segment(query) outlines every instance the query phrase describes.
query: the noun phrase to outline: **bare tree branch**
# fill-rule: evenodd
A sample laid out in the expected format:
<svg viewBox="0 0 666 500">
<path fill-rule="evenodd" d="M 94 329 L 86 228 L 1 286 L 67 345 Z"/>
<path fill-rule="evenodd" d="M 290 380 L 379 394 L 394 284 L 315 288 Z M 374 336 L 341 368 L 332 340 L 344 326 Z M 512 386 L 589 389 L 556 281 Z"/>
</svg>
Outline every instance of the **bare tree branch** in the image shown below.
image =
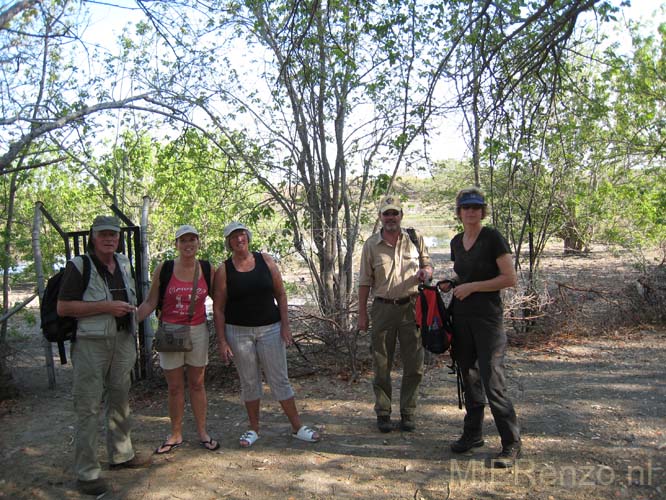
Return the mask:
<svg viewBox="0 0 666 500">
<path fill-rule="evenodd" d="M 17 15 L 23 11 L 29 9 L 37 4 L 41 3 L 41 0 L 25 0 L 16 2 L 0 13 L 0 30 L 5 29 L 10 21 Z"/>
<path fill-rule="evenodd" d="M 0 175 L 4 174 L 5 170 L 9 168 L 23 150 L 37 139 L 57 129 L 62 128 L 79 121 L 90 115 L 104 111 L 126 108 L 131 103 L 143 100 L 149 95 L 147 94 L 129 97 L 125 99 L 115 101 L 101 102 L 91 106 L 86 106 L 74 112 L 49 121 L 35 121 L 29 133 L 25 134 L 19 139 L 11 143 L 7 151 L 0 158 Z"/>
</svg>

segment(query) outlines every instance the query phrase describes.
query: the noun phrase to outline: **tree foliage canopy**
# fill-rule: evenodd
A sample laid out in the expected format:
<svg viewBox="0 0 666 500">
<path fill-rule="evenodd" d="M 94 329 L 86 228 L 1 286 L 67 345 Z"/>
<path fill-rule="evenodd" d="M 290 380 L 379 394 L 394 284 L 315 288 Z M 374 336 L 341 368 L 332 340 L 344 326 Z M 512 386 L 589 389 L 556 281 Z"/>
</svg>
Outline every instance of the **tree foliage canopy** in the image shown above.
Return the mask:
<svg viewBox="0 0 666 500">
<path fill-rule="evenodd" d="M 527 255 L 530 280 L 546 241 L 557 235 L 579 250 L 598 237 L 625 244 L 638 228 L 646 244 L 663 239 L 664 173 L 664 24 L 654 34 L 637 24 L 628 24 L 633 48 L 628 54 L 601 36 L 597 28 L 619 22 L 623 2 L 599 0 L 453 0 L 448 2 L 381 0 L 366 2 L 303 0 L 189 0 L 123 3 L 114 8 L 130 21 L 112 44 L 93 44 L 88 37 L 96 1 L 14 1 L 0 11 L 0 169 L 5 187 L 6 255 L 26 255 L 25 236 L 13 221 L 26 220 L 26 197 L 14 204 L 21 189 L 57 208 L 58 216 L 74 224 L 112 202 L 137 218 L 144 193 L 152 198 L 152 233 L 155 253 L 170 252 L 172 227 L 185 221 L 201 226 L 210 255 L 224 255 L 221 228 L 235 218 L 264 229 L 258 241 L 284 255 L 295 251 L 310 271 L 320 311 L 335 318 L 335 329 L 347 330 L 354 299 L 354 253 L 376 216 L 375 199 L 392 188 L 396 174 L 405 169 L 430 168 L 435 123 L 444 118 L 461 117 L 471 158 L 467 178 L 487 190 L 493 204 L 493 222 L 509 234 L 517 255 Z M 442 186 L 447 197 L 457 186 Z M 628 216 L 630 206 L 640 217 Z"/>
</svg>

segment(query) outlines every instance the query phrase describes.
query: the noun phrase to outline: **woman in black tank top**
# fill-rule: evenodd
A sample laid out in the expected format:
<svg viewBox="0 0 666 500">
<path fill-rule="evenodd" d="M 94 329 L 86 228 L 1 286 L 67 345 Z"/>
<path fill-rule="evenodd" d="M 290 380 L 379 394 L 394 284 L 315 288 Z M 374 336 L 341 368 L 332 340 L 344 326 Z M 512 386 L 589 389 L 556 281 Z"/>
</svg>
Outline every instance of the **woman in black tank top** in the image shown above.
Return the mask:
<svg viewBox="0 0 666 500">
<path fill-rule="evenodd" d="M 279 271 L 273 259 L 268 254 L 249 251 L 251 232 L 242 224 L 233 222 L 224 229 L 225 243 L 232 256 L 216 271 L 216 287 L 214 295 L 214 316 L 220 356 L 227 363 L 233 358 L 241 383 L 241 395 L 249 418 L 249 429 L 241 435 L 239 442 L 241 447 L 250 447 L 259 437 L 259 418 L 262 389 L 261 371 L 263 371 L 273 395 L 280 403 L 291 424 L 293 437 L 309 442 L 316 442 L 321 438 L 317 431 L 302 424 L 295 403 L 294 393 L 288 379 L 286 355 L 286 347 L 293 343 L 288 317 L 286 291 Z"/>
</svg>

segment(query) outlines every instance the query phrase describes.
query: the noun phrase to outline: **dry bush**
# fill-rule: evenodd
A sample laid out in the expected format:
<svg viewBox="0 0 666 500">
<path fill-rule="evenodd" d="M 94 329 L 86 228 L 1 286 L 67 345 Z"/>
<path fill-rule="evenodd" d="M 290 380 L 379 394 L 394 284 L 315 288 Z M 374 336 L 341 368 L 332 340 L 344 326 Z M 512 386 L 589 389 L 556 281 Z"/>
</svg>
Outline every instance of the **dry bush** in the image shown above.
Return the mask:
<svg viewBox="0 0 666 500">
<path fill-rule="evenodd" d="M 510 338 L 513 345 L 533 346 L 564 338 L 581 337 L 611 333 L 620 328 L 666 322 L 666 265 L 662 264 L 650 268 L 636 276 L 615 274 L 609 270 L 604 281 L 586 279 L 584 272 L 569 281 L 555 281 L 539 290 L 519 291 L 505 297 L 506 320 L 511 332 Z"/>
<path fill-rule="evenodd" d="M 357 330 L 354 325 L 344 328 L 332 318 L 322 317 L 315 308 L 304 306 L 290 306 L 290 319 L 295 342 L 298 347 L 298 355 L 290 358 L 290 373 L 308 374 L 308 368 L 313 371 L 335 373 L 343 379 L 356 380 L 359 374 L 367 369 L 371 363 L 369 355 L 368 337 Z M 344 314 L 353 315 L 355 311 L 347 310 Z"/>
<path fill-rule="evenodd" d="M 624 288 L 624 293 L 626 297 L 626 308 L 631 320 L 640 323 L 666 323 L 666 264 L 663 262 L 656 266 L 649 267 L 635 282 L 626 284 Z"/>
</svg>

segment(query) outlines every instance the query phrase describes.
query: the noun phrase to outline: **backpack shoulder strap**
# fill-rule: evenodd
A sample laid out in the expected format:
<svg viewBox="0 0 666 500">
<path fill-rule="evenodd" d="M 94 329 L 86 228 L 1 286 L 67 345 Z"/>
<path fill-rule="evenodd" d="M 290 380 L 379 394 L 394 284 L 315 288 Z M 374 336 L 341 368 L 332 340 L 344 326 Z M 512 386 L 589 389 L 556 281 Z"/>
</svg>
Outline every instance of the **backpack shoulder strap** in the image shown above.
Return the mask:
<svg viewBox="0 0 666 500">
<path fill-rule="evenodd" d="M 404 229 L 407 233 L 411 241 L 414 245 L 416 247 L 417 251 L 421 257 L 421 253 L 418 240 L 418 236 L 416 230 L 412 227 L 409 227 Z"/>
<path fill-rule="evenodd" d="M 427 327 L 428 309 L 428 301 L 425 292 L 425 288 L 420 286 L 418 289 L 419 291 L 420 313 L 420 326 L 422 334 Z"/>
<path fill-rule="evenodd" d="M 77 255 L 70 260 L 80 273 L 83 274 L 84 260 L 84 259 L 83 255 Z"/>
<path fill-rule="evenodd" d="M 212 282 L 212 267 L 210 261 L 206 260 L 199 260 L 208 289 L 208 294 L 211 298 L 213 296 L 213 292 L 211 284 Z"/>
<path fill-rule="evenodd" d="M 84 291 L 88 286 L 90 281 L 92 264 L 90 257 L 85 253 L 82 258 L 83 262 L 83 275 Z"/>
<path fill-rule="evenodd" d="M 437 308 L 442 319 L 444 326 L 450 329 L 452 328 L 452 303 L 447 307 L 437 287 L 435 287 L 436 293 L 436 300 Z"/>
<path fill-rule="evenodd" d="M 88 286 L 90 281 L 92 265 L 91 257 L 87 253 L 71 258 L 72 262 L 82 275 L 84 293 Z M 66 363 L 66 359 L 64 347 L 64 342 L 60 341 L 58 343 L 61 361 L 61 365 Z M 75 342 L 76 340 L 77 329 L 76 327 L 72 333 L 71 342 Z"/>
<path fill-rule="evenodd" d="M 167 286 L 170 280 L 173 273 L 174 267 L 174 260 L 166 260 L 163 264 L 160 271 L 159 280 L 159 293 L 158 304 L 156 308 L 157 310 L 161 310 L 164 296 L 166 292 Z"/>
<path fill-rule="evenodd" d="M 73 264 L 81 274 L 83 279 L 83 285 L 84 292 L 88 285 L 90 281 L 92 263 L 90 258 L 87 254 L 83 254 L 70 259 Z"/>
</svg>

